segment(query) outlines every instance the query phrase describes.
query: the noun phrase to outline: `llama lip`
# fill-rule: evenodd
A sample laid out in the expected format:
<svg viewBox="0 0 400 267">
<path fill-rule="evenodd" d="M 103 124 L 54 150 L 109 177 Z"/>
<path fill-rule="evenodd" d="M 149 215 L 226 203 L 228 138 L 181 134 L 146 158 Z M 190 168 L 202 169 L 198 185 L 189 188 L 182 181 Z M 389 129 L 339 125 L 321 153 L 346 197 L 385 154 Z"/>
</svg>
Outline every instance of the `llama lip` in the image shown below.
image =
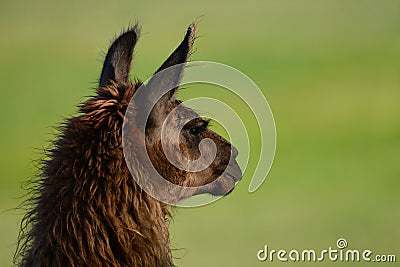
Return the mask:
<svg viewBox="0 0 400 267">
<path fill-rule="evenodd" d="M 234 189 L 237 183 L 241 180 L 242 176 L 242 173 L 240 168 L 236 161 L 234 161 L 234 162 L 228 165 L 223 174 L 220 178 L 222 179 L 221 183 L 222 189 L 220 189 L 219 194 L 222 195 L 227 195 L 231 193 Z"/>
<path fill-rule="evenodd" d="M 205 194 L 203 193 L 210 194 L 216 196 L 224 196 L 230 194 L 234 189 L 237 183 L 242 177 L 242 173 L 240 168 L 236 161 L 233 160 L 228 166 L 219 173 L 219 177 L 215 181 L 204 186 L 199 189 L 198 194 Z"/>
<path fill-rule="evenodd" d="M 242 176 L 242 172 L 239 166 L 236 161 L 232 164 L 229 164 L 226 169 L 224 173 L 224 177 L 225 176 L 232 178 L 235 182 L 235 183 L 241 180 Z"/>
</svg>

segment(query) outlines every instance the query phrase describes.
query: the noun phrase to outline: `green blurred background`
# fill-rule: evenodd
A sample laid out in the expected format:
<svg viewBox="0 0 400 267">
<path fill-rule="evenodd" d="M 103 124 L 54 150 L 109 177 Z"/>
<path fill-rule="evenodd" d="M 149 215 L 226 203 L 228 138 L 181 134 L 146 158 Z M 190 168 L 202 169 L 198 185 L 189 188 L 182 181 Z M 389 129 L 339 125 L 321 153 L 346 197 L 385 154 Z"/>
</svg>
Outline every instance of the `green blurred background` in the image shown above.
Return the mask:
<svg viewBox="0 0 400 267">
<path fill-rule="evenodd" d="M 350 249 L 370 249 L 379 254 L 395 254 L 400 257 L 400 197 L 399 192 L 400 182 L 400 1 L 336 1 L 194 1 L 136 2 L 132 1 L 3 1 L 0 5 L 0 82 L 0 130 L 0 266 L 11 266 L 21 214 L 16 208 L 23 198 L 22 182 L 28 180 L 35 172 L 35 163 L 43 147 L 47 147 L 55 132 L 53 128 L 65 117 L 76 113 L 76 105 L 91 94 L 101 69 L 102 53 L 114 36 L 130 23 L 139 21 L 143 26 L 141 39 L 136 48 L 132 74 L 143 79 L 148 78 L 180 41 L 188 24 L 196 17 L 202 16 L 198 29 L 197 50 L 191 59 L 221 62 L 241 70 L 256 82 L 267 98 L 275 116 L 278 140 L 275 162 L 266 182 L 253 195 L 246 192 L 251 178 L 248 174 L 231 195 L 203 208 L 175 208 L 171 231 L 171 241 L 178 266 L 280 266 L 280 262 L 259 262 L 255 254 L 267 244 L 273 249 L 324 249 L 335 245 L 337 238 L 346 237 Z M 313 265 L 346 266 L 350 264 L 326 262 Z"/>
</svg>

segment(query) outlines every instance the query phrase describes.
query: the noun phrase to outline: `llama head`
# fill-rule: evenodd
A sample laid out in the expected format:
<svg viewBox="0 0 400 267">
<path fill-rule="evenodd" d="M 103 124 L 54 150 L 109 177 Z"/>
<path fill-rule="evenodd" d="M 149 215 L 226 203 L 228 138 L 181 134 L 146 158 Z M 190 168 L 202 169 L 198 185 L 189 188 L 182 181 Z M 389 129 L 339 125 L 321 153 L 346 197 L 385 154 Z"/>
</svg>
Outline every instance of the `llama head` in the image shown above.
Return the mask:
<svg viewBox="0 0 400 267">
<path fill-rule="evenodd" d="M 107 53 L 100 79 L 100 88 L 106 88 L 110 86 L 122 88 L 127 96 L 126 102 L 130 102 L 124 115 L 124 134 L 127 141 L 123 144 L 128 147 L 129 153 L 125 153 L 125 159 L 133 177 L 147 181 L 156 174 L 149 169 L 154 170 L 171 184 L 180 186 L 179 193 L 176 189 L 172 193 L 175 201 L 198 194 L 207 193 L 218 196 L 225 195 L 232 191 L 236 182 L 240 180 L 242 173 L 235 159 L 238 153 L 236 149 L 226 140 L 218 134 L 207 128 L 208 121 L 203 119 L 193 110 L 183 105 L 175 97 L 181 78 L 195 38 L 195 26 L 193 22 L 189 27 L 183 40 L 180 44 L 149 80 L 146 84 L 133 84 L 128 81 L 133 50 L 138 38 L 139 30 L 136 26 L 121 34 L 112 44 Z M 154 188 L 158 182 L 154 182 L 150 187 Z M 167 202 L 171 202 L 170 198 Z"/>
</svg>

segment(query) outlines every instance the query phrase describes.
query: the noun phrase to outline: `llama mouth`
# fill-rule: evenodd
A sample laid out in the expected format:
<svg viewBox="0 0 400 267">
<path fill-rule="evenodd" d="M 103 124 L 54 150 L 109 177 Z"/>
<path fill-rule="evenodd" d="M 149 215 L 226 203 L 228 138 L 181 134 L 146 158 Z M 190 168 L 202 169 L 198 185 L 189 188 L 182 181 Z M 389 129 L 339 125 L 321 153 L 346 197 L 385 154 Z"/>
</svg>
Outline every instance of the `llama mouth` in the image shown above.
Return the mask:
<svg viewBox="0 0 400 267">
<path fill-rule="evenodd" d="M 241 180 L 242 176 L 242 172 L 238 164 L 237 164 L 235 160 L 233 163 L 228 165 L 222 174 L 216 181 L 215 185 L 206 192 L 215 196 L 222 196 L 230 194 L 233 190 L 238 182 Z"/>
<path fill-rule="evenodd" d="M 225 171 L 223 175 L 228 177 L 234 180 L 235 183 L 240 181 L 242 177 L 242 172 L 239 166 L 235 160 L 233 164 L 229 164 L 225 170 Z"/>
</svg>

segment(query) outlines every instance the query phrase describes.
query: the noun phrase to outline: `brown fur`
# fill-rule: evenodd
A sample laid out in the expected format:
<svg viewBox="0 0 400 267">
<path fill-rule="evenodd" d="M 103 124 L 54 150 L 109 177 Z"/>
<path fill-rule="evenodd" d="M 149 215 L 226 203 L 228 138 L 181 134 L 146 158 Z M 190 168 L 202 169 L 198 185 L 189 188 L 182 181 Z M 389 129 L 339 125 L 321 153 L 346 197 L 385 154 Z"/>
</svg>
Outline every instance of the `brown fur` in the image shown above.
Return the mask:
<svg viewBox="0 0 400 267">
<path fill-rule="evenodd" d="M 173 266 L 169 241 L 168 224 L 169 213 L 166 205 L 151 197 L 137 185 L 125 162 L 122 144 L 122 126 L 128 105 L 141 83 L 137 81 L 133 83 L 128 81 L 129 71 L 133 48 L 138 38 L 138 29 L 136 26 L 119 36 L 108 51 L 96 95 L 83 103 L 80 107 L 81 115 L 68 119 L 60 129 L 60 135 L 42 163 L 42 170 L 33 188 L 33 198 L 28 201 L 33 207 L 23 219 L 16 262 L 20 266 Z M 227 167 L 231 153 L 231 145 L 221 137 L 206 128 L 196 135 L 183 133 L 180 146 L 188 158 L 198 157 L 197 145 L 201 138 L 208 137 L 216 142 L 218 149 L 217 158 L 209 168 L 199 173 L 188 173 L 173 167 L 166 159 L 161 147 L 157 125 L 160 114 L 167 114 L 173 106 L 179 104 L 172 95 L 158 106 L 158 115 L 152 119 L 154 124 L 147 130 L 152 133 L 147 143 L 150 158 L 158 171 L 167 179 L 177 184 L 189 186 L 204 185 L 216 179 Z M 192 25 L 182 43 L 168 60 L 163 64 L 163 68 L 186 61 L 193 41 L 194 25 Z M 233 188 L 234 182 L 232 175 L 208 191 L 196 192 L 192 194 L 204 193 L 225 194 Z M 145 180 L 147 174 L 143 166 L 137 166 L 137 171 Z M 139 136 L 131 135 L 130 138 L 133 143 Z"/>
<path fill-rule="evenodd" d="M 48 160 L 44 160 L 42 176 L 35 201 L 36 206 L 26 218 L 27 223 L 34 225 L 27 234 L 26 242 L 22 248 L 22 266 L 171 266 L 171 256 L 166 218 L 168 212 L 165 205 L 155 200 L 141 190 L 131 177 L 124 160 L 121 144 L 121 131 L 124 111 L 135 89 L 135 85 L 130 84 L 126 86 L 115 85 L 97 89 L 97 96 L 86 101 L 80 109 L 83 115 L 69 119 L 63 128 L 60 139 L 55 142 L 55 148 L 50 151 Z"/>
</svg>

